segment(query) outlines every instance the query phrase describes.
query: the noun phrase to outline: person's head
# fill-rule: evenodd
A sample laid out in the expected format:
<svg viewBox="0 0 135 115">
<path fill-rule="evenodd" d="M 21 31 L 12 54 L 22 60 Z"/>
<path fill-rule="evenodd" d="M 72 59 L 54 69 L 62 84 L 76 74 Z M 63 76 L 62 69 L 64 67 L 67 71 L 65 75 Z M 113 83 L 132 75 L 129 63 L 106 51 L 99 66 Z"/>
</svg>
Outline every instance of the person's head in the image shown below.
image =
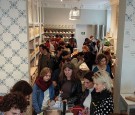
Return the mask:
<svg viewBox="0 0 135 115">
<path fill-rule="evenodd" d="M 71 34 L 71 38 L 75 37 L 74 36 L 74 34 Z"/>
<path fill-rule="evenodd" d="M 68 62 L 64 64 L 60 74 L 60 79 L 63 80 L 65 79 L 70 80 L 75 80 L 77 77 L 75 73 L 77 72 L 75 72 L 75 68 L 74 64 L 70 63 L 72 62 Z"/>
<path fill-rule="evenodd" d="M 89 38 L 85 38 L 83 46 L 84 45 L 88 45 L 90 43 L 90 39 Z"/>
<path fill-rule="evenodd" d="M 89 50 L 88 46 L 84 45 L 83 44 L 82 51 L 85 52 L 89 52 Z"/>
<path fill-rule="evenodd" d="M 78 60 L 83 60 L 84 58 L 84 53 L 82 52 L 78 52 L 77 56 Z"/>
<path fill-rule="evenodd" d="M 111 59 L 111 55 L 109 51 L 104 51 L 104 55 L 106 56 L 108 61 Z"/>
<path fill-rule="evenodd" d="M 23 94 L 28 101 L 30 96 L 30 95 L 32 92 L 32 88 L 30 84 L 26 81 L 25 80 L 21 80 L 15 83 L 10 91 L 11 92 L 18 92 Z"/>
<path fill-rule="evenodd" d="M 59 44 L 59 46 L 63 47 L 64 49 L 66 45 L 64 41 L 60 41 Z"/>
<path fill-rule="evenodd" d="M 57 38 L 60 36 L 57 34 L 54 36 Z"/>
<path fill-rule="evenodd" d="M 49 43 L 51 41 L 47 40 L 46 43 Z"/>
<path fill-rule="evenodd" d="M 44 44 L 40 44 L 42 45 L 39 45 L 39 50 L 42 54 L 50 51 L 49 50 Z"/>
<path fill-rule="evenodd" d="M 94 74 L 92 73 L 94 72 L 89 71 L 91 72 L 86 73 L 83 78 L 84 82 L 84 85 L 86 89 L 90 89 L 94 87 L 94 85 L 93 78 L 92 78 Z"/>
<path fill-rule="evenodd" d="M 106 49 L 107 52 L 111 53 L 111 49 L 109 48 Z"/>
<path fill-rule="evenodd" d="M 67 63 L 71 62 L 71 59 L 69 58 L 63 58 L 61 61 L 60 67 L 61 66 L 62 68 L 64 64 Z"/>
<path fill-rule="evenodd" d="M 62 58 L 71 58 L 71 55 L 68 51 L 64 50 L 63 51 L 61 55 L 62 55 Z"/>
<path fill-rule="evenodd" d="M 109 75 L 106 71 L 99 71 L 95 73 L 94 74 L 93 79 L 94 83 L 94 87 L 97 93 L 98 92 L 102 92 L 103 90 L 107 90 L 111 92 L 112 92 L 112 85 L 113 87 L 112 81 Z"/>
<path fill-rule="evenodd" d="M 99 54 L 96 59 L 96 63 L 99 65 L 106 65 L 108 60 L 107 61 L 107 57 L 103 54 Z"/>
<path fill-rule="evenodd" d="M 85 38 L 84 42 L 89 42 L 89 38 Z"/>
<path fill-rule="evenodd" d="M 27 106 L 27 102 L 25 98 L 22 94 L 17 92 L 12 92 L 14 93 L 10 93 L 5 95 L 0 103 L 0 111 L 4 112 L 4 115 L 20 115 L 20 113 L 22 113 L 26 111 Z"/>
<path fill-rule="evenodd" d="M 40 77 L 42 77 L 45 82 L 48 82 L 51 78 L 51 74 L 52 72 L 50 68 L 46 67 L 42 69 L 40 73 Z"/>
<path fill-rule="evenodd" d="M 62 54 L 64 48 L 60 46 L 58 48 L 57 46 L 56 54 Z"/>
<path fill-rule="evenodd" d="M 90 37 L 91 42 L 94 38 L 94 36 L 92 34 Z"/>
</svg>

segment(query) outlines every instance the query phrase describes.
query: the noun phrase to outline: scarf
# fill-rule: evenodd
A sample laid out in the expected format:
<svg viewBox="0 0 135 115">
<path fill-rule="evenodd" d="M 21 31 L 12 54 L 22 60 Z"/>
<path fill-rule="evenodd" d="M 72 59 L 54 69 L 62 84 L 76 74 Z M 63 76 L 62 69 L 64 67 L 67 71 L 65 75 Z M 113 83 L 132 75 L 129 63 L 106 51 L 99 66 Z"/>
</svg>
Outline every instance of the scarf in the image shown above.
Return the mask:
<svg viewBox="0 0 135 115">
<path fill-rule="evenodd" d="M 112 96 L 112 93 L 107 90 L 103 90 L 102 92 L 97 93 L 92 97 L 92 101 L 91 105 L 92 107 L 90 108 L 94 109 L 98 104 L 99 106 L 101 102 L 106 98 Z M 91 109 L 91 111 L 92 111 L 92 110 Z"/>
<path fill-rule="evenodd" d="M 47 82 L 43 80 L 43 77 L 38 77 L 36 81 L 37 86 L 43 91 L 45 91 L 51 86 L 52 82 L 51 80 L 47 81 Z"/>
</svg>

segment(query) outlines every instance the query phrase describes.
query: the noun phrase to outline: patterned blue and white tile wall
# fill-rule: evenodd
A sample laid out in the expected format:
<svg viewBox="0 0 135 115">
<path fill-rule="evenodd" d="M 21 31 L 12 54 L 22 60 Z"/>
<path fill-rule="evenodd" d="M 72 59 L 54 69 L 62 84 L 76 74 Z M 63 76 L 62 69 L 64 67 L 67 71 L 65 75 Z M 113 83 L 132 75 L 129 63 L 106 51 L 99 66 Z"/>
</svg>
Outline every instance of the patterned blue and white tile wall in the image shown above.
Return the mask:
<svg viewBox="0 0 135 115">
<path fill-rule="evenodd" d="M 15 82 L 16 82 L 21 79 L 28 81 L 29 81 L 29 76 L 28 61 L 28 48 L 27 29 L 27 10 L 26 1 L 28 0 L 0 0 L 0 95 L 2 95 L 8 92 Z"/>
</svg>

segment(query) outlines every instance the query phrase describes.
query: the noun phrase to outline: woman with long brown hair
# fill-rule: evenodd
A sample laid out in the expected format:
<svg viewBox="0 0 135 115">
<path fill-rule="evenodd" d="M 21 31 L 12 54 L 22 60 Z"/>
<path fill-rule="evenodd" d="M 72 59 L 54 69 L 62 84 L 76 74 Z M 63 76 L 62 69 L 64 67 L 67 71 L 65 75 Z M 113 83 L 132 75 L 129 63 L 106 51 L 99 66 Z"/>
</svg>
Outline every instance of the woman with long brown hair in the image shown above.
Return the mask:
<svg viewBox="0 0 135 115">
<path fill-rule="evenodd" d="M 73 65 L 70 61 L 69 63 L 65 63 L 61 71 L 59 78 L 59 85 L 61 86 L 60 88 L 61 92 L 61 96 L 63 100 L 64 100 L 69 104 L 77 105 L 79 103 L 80 95 L 82 92 L 82 85 L 80 80 L 77 76 L 76 71 L 74 65 L 74 63 Z"/>
</svg>

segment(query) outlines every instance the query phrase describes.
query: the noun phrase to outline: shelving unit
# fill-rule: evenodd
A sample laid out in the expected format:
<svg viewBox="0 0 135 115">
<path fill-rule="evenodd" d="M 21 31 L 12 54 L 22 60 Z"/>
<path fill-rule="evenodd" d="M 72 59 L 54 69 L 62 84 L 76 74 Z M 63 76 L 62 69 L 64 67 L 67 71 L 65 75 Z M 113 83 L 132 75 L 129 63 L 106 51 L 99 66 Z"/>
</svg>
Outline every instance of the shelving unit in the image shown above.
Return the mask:
<svg viewBox="0 0 135 115">
<path fill-rule="evenodd" d="M 63 36 L 61 37 L 65 40 L 63 41 L 68 41 L 69 38 L 70 40 L 71 34 L 75 34 L 75 30 L 73 26 L 74 25 L 45 25 L 44 33 L 45 31 L 44 35 L 45 35 L 44 39 L 46 40 L 51 38 L 55 38 L 56 34 L 57 35 Z"/>
<path fill-rule="evenodd" d="M 39 50 L 38 46 L 42 43 L 42 39 L 44 35 L 44 18 L 43 20 L 44 15 L 43 10 L 44 12 L 42 5 L 42 0 L 28 0 L 28 13 L 29 29 L 29 51 L 30 55 L 29 53 L 30 65 L 30 77 L 32 85 L 33 85 L 34 82 L 37 76 L 37 62 L 39 54 Z"/>
</svg>

